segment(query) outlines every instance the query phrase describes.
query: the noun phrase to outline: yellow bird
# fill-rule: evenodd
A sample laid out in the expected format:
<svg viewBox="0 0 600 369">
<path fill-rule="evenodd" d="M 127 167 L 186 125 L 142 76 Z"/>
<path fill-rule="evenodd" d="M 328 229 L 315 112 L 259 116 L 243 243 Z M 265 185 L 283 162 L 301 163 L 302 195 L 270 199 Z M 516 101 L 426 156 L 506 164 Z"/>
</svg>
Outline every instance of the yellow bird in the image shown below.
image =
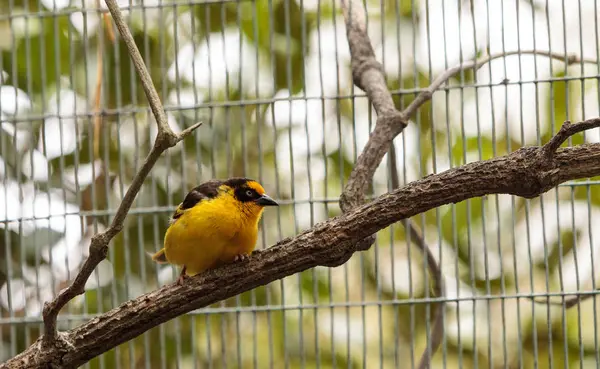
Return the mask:
<svg viewBox="0 0 600 369">
<path fill-rule="evenodd" d="M 258 232 L 258 225 L 265 206 L 278 206 L 277 202 L 267 195 L 261 185 L 254 180 L 246 178 L 231 178 L 226 180 L 210 180 L 196 187 L 189 192 L 172 216 L 164 240 L 164 247 L 152 256 L 153 260 L 161 264 L 168 263 L 178 265 L 183 267 L 177 283 L 181 284 L 186 275 L 192 276 L 214 267 L 246 258 L 255 248 Z"/>
</svg>

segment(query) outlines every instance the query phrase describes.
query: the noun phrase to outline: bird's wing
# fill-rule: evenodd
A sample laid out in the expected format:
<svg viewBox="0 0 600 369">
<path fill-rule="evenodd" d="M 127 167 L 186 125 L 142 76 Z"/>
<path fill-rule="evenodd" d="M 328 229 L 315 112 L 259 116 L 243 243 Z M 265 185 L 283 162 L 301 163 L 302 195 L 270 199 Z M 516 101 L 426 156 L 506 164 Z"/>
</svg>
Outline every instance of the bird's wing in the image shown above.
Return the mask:
<svg viewBox="0 0 600 369">
<path fill-rule="evenodd" d="M 192 208 L 201 201 L 211 199 L 217 197 L 218 193 L 218 189 L 224 182 L 220 180 L 210 180 L 192 189 L 186 196 L 183 201 L 174 212 L 170 219 L 169 224 L 173 224 L 186 210 Z"/>
</svg>

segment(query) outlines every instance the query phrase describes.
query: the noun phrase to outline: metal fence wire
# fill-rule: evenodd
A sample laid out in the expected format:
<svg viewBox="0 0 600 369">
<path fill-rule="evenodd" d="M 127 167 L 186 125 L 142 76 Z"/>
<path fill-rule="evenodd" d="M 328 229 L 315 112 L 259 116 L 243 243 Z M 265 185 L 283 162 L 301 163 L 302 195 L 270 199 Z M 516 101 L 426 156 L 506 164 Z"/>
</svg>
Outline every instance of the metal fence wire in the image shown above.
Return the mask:
<svg viewBox="0 0 600 369">
<path fill-rule="evenodd" d="M 201 120 L 205 125 L 162 156 L 143 186 L 121 232 L 110 245 L 109 254 L 86 283 L 86 291 L 67 305 L 58 318 L 59 330 L 70 329 L 133 298 L 175 280 L 178 269 L 153 263 L 145 252 L 160 250 L 170 215 L 189 189 L 208 179 L 245 176 L 257 179 L 281 205 L 264 212 L 257 248 L 265 248 L 340 213 L 339 195 L 374 125 L 376 116 L 364 92 L 353 85 L 346 31 L 339 1 L 325 0 L 121 0 L 120 5 L 166 109 L 170 126 L 177 132 Z M 30 346 L 43 331 L 42 305 L 70 283 L 86 258 L 91 235 L 107 227 L 123 195 L 155 139 L 158 130 L 127 50 L 102 0 L 2 0 L 0 10 L 0 363 Z M 377 58 L 382 64 L 397 108 L 404 108 L 445 69 L 487 55 L 510 54 L 454 76 L 414 115 L 405 131 L 394 140 L 401 185 L 466 163 L 507 154 L 523 146 L 545 144 L 565 120 L 577 121 L 600 115 L 598 1 L 511 0 L 366 0 L 368 32 Z M 600 246 L 600 181 L 593 179 L 568 182 L 532 200 L 506 195 L 493 195 L 444 206 L 412 218 L 440 264 L 446 281 L 443 342 L 432 360 L 432 368 L 594 368 L 599 366 L 597 302 L 594 297 L 571 308 L 533 303 L 527 296 L 558 296 L 595 290 Z M 379 231 L 375 245 L 336 268 L 316 267 L 167 322 L 85 364 L 91 368 L 414 368 L 427 344 L 434 310 L 442 299 L 432 296 L 422 254 L 400 224 Z M 369 198 L 391 190 L 390 157 L 385 158 L 375 174 Z M 573 136 L 568 145 L 600 141 L 599 130 Z"/>
</svg>

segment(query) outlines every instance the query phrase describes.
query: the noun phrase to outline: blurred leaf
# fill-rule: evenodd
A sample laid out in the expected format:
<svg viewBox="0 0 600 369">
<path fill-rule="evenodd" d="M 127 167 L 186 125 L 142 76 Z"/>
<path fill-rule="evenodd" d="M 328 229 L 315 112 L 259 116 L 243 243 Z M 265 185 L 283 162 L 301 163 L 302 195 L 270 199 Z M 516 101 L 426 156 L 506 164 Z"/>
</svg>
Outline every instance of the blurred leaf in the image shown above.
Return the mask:
<svg viewBox="0 0 600 369">
<path fill-rule="evenodd" d="M 36 265 L 36 259 L 39 259 L 39 251 L 43 246 L 52 245 L 61 239 L 65 234 L 49 228 L 37 228 L 30 234 L 20 236 L 20 251 L 24 253 L 31 265 Z"/>
<path fill-rule="evenodd" d="M 475 71 L 472 69 L 467 69 L 451 77 L 450 80 L 454 81 L 460 85 L 463 86 L 467 85 L 471 85 L 475 83 Z M 449 68 L 454 66 L 452 65 L 448 65 Z M 462 61 L 467 63 L 467 60 Z"/>
<path fill-rule="evenodd" d="M 277 50 L 275 65 L 275 71 L 276 75 L 275 82 L 276 88 L 289 88 L 291 96 L 297 93 L 303 88 L 304 80 L 304 56 L 306 45 L 302 45 L 302 30 L 303 26 L 301 17 L 298 16 L 302 11 L 295 0 L 283 0 L 278 3 L 274 9 L 274 33 L 279 36 L 272 41 L 280 43 L 273 45 Z M 307 30 L 304 31 L 308 34 Z"/>
<path fill-rule="evenodd" d="M 329 178 L 333 180 L 339 181 L 340 176 L 348 179 L 354 167 L 354 163 L 350 159 L 345 157 L 339 149 L 334 151 L 327 155 L 328 162 L 330 163 L 329 168 Z M 372 189 L 368 190 L 371 191 Z"/>
<path fill-rule="evenodd" d="M 389 79 L 388 83 L 388 87 L 393 90 L 401 89 L 404 90 L 410 90 L 420 88 L 426 88 L 430 83 L 429 79 L 426 75 L 419 71 L 417 71 L 417 76 L 408 76 L 400 80 L 394 79 Z M 394 100 L 396 107 L 400 110 L 406 109 L 414 99 L 419 94 L 412 92 L 410 93 L 405 93 L 394 95 Z M 429 111 L 431 102 L 429 101 L 420 108 L 418 113 L 424 113 Z"/>
<path fill-rule="evenodd" d="M 260 48 L 264 49 L 264 51 L 268 51 L 269 45 L 270 27 L 270 7 L 273 3 L 266 0 L 258 0 L 254 2 L 242 3 L 241 7 L 242 13 L 242 17 L 240 27 L 244 34 L 256 45 Z"/>
<path fill-rule="evenodd" d="M 600 312 L 600 298 L 596 296 L 585 301 L 578 307 L 566 311 L 567 329 L 566 333 L 570 349 L 578 350 L 581 346 L 584 351 L 592 356 L 596 355 L 596 346 L 595 342 L 600 326 L 600 321 L 596 318 Z M 579 357 L 578 352 L 574 357 Z M 584 288 L 589 290 L 589 286 Z"/>
<path fill-rule="evenodd" d="M 431 131 L 433 123 L 431 119 L 431 101 L 428 101 L 410 118 L 414 120 L 419 130 L 419 144 L 418 149 L 420 153 L 420 163 L 422 168 L 426 168 L 432 157 L 433 153 Z M 409 90 L 425 88 L 429 85 L 429 79 L 423 74 L 418 72 L 417 78 L 411 77 L 407 77 L 401 80 L 390 79 L 387 84 L 391 90 Z M 393 99 L 397 109 L 402 110 L 409 106 L 418 93 L 402 93 L 393 95 Z"/>
<path fill-rule="evenodd" d="M 254 7 L 249 4 L 244 6 L 245 13 L 241 21 L 241 29 L 250 40 L 254 41 L 264 54 L 274 58 L 272 62 L 274 66 L 275 89 L 289 89 L 292 96 L 303 89 L 304 77 L 304 54 L 307 50 L 307 45 L 302 45 L 303 33 L 305 40 L 308 36 L 312 23 L 309 18 L 304 24 L 301 15 L 303 11 L 295 0 L 279 0 L 275 1 L 263 0 L 257 0 Z"/>
<path fill-rule="evenodd" d="M 418 17 L 420 16 L 419 7 L 417 6 L 412 6 L 415 4 L 414 0 L 399 0 L 400 4 L 400 15 L 403 16 L 413 18 L 414 16 L 417 23 L 418 21 Z"/>
<path fill-rule="evenodd" d="M 595 184 L 593 185 L 584 186 L 578 185 L 572 187 L 574 191 L 574 197 L 579 200 L 590 201 L 592 205 L 600 206 L 600 191 L 594 190 L 594 187 L 599 185 Z M 599 181 L 600 179 L 596 177 L 595 179 L 589 178 L 591 179 L 586 179 L 582 180 L 581 182 L 595 181 Z M 576 181 L 576 182 L 580 182 L 580 181 Z"/>
<path fill-rule="evenodd" d="M 469 200 L 463 201 L 453 205 L 455 209 L 456 218 L 453 224 L 452 218 L 452 211 L 448 211 L 443 217 L 441 222 L 442 226 L 442 233 L 445 239 L 452 243 L 453 237 L 453 230 L 452 225 L 455 225 L 458 236 L 458 245 L 456 245 L 459 258 L 465 261 L 469 260 L 468 242 L 466 242 L 468 233 L 467 233 L 469 226 L 471 227 L 481 219 L 482 211 L 482 204 L 483 198 L 474 198 Z"/>
<path fill-rule="evenodd" d="M 103 50 L 105 69 L 103 89 L 103 94 L 107 99 L 103 109 L 115 109 L 132 104 L 145 106 L 147 100 L 139 78 L 132 63 L 123 40 L 119 37 L 117 46 L 111 45 L 107 39 Z M 140 32 L 134 32 L 133 37 L 149 71 L 156 89 L 160 94 L 168 80 L 161 66 L 162 60 L 167 45 L 161 45 L 159 35 L 154 36 Z M 104 123 L 114 121 L 113 116 L 108 119 L 104 116 Z M 167 66 L 171 63 L 168 57 L 164 62 Z M 119 102 L 116 97 L 120 97 Z"/>
<path fill-rule="evenodd" d="M 71 52 L 77 59 L 77 54 L 82 48 L 76 46 L 73 41 L 69 39 L 69 34 L 77 32 L 70 25 L 69 18 L 65 15 L 61 16 L 47 17 L 42 19 L 42 33 L 28 39 L 21 39 L 12 51 L 2 51 L 3 68 L 8 71 L 16 70 L 16 76 L 11 74 L 8 82 L 28 91 L 38 94 L 47 88 L 47 84 L 58 84 L 60 76 L 69 74 L 72 68 L 71 61 Z M 32 91 L 27 88 L 31 85 Z"/>
<path fill-rule="evenodd" d="M 20 169 L 21 162 L 20 164 L 21 156 L 17 150 L 14 144 L 14 136 L 11 135 L 3 129 L 0 129 L 0 153 L 2 159 L 6 165 L 7 174 L 9 178 L 21 178 L 22 176 L 21 171 L 17 172 L 17 166 L 18 164 Z"/>
<path fill-rule="evenodd" d="M 268 300 L 267 297 L 268 293 L 267 289 L 270 287 L 266 286 L 261 286 L 240 295 L 240 300 L 241 306 L 259 306 L 266 305 Z"/>
<path fill-rule="evenodd" d="M 464 158 L 471 153 L 477 153 L 479 157 L 479 153 L 481 150 L 481 160 L 487 160 L 494 157 L 493 148 L 493 142 L 488 136 L 474 137 L 468 137 L 465 144 L 461 136 L 459 136 L 452 148 L 452 164 L 455 166 L 459 166 L 464 164 Z M 501 153 L 497 153 L 497 155 L 502 155 Z"/>
<path fill-rule="evenodd" d="M 10 26 L 10 22 L 7 20 L 0 20 L 0 32 L 3 36 L 0 40 L 0 50 L 9 50 L 14 46 L 13 43 L 14 37 L 12 34 L 12 30 Z M 2 14 L 1 11 L 0 14 Z"/>
<path fill-rule="evenodd" d="M 318 299 L 328 299 L 331 286 L 329 284 L 323 277 L 325 277 L 319 273 L 315 269 L 311 269 L 300 273 L 301 284 L 301 288 L 311 297 L 316 295 Z M 318 301 L 313 301 L 314 304 Z"/>
<path fill-rule="evenodd" d="M 580 99 L 581 82 L 575 81 L 553 81 L 551 84 L 551 91 L 550 100 L 548 104 L 549 114 L 550 117 L 554 116 L 554 119 L 547 122 L 541 122 L 541 143 L 547 143 L 558 130 L 567 117 L 571 117 L 575 115 L 576 99 Z M 571 142 L 573 146 L 584 143 L 583 134 L 577 134 L 570 137 L 567 143 Z M 564 78 L 568 76 L 563 71 L 553 74 L 553 78 Z M 567 144 L 563 144 L 565 147 Z"/>
<path fill-rule="evenodd" d="M 573 249 L 574 245 L 573 239 L 574 235 L 571 230 L 563 230 L 560 235 L 560 243 L 561 247 L 559 247 L 559 243 L 557 242 L 547 247 L 548 251 L 547 264 L 542 260 L 538 266 L 544 270 L 547 268 L 551 275 L 559 272 L 560 263 L 569 252 Z M 579 237 L 579 234 L 574 236 Z"/>
<path fill-rule="evenodd" d="M 50 164 L 56 175 L 59 176 L 61 167 L 66 168 L 75 166 L 76 162 L 79 165 L 92 162 L 93 154 L 91 150 L 92 143 L 87 134 L 92 127 L 91 119 L 85 122 L 90 124 L 79 124 L 79 132 L 83 137 L 77 141 L 77 149 L 73 153 L 55 158 L 50 160 Z"/>
<path fill-rule="evenodd" d="M 394 21 L 398 21 L 398 18 L 400 18 L 405 22 L 410 22 L 414 19 L 418 21 L 419 15 L 419 8 L 418 3 L 413 0 L 386 0 L 382 3 L 371 0 L 367 2 L 369 7 L 380 7 L 383 15 L 387 18 Z"/>
<path fill-rule="evenodd" d="M 117 364 L 116 354 L 117 350 L 122 351 L 121 345 L 117 347 L 112 349 L 106 352 L 100 356 L 92 359 L 89 363 L 91 369 L 97 369 L 104 368 L 108 364 L 109 367 L 116 367 L 121 366 Z"/>
<path fill-rule="evenodd" d="M 560 368 L 566 368 L 571 367 L 569 364 L 568 358 L 577 358 L 580 354 L 575 350 L 571 351 L 567 350 L 568 359 L 565 356 L 565 352 L 564 348 L 567 343 L 563 340 L 558 338 L 553 334 L 550 343 L 548 335 L 538 334 L 536 343 L 533 341 L 533 337 L 528 338 L 524 345 L 527 351 L 534 352 L 534 343 L 537 354 L 537 358 L 531 356 L 525 363 L 528 367 L 541 369 Z"/>
<path fill-rule="evenodd" d="M 486 280 L 485 278 L 478 278 L 476 275 L 475 278 L 472 282 L 472 285 L 479 290 L 492 295 L 496 295 L 504 293 L 502 286 L 502 277 Z M 488 289 L 488 284 L 489 286 L 489 292 Z"/>
<path fill-rule="evenodd" d="M 108 209 L 108 203 L 110 194 L 109 192 L 117 176 L 111 175 L 107 175 L 103 171 L 97 175 L 92 184 L 91 184 L 81 191 L 81 202 L 80 206 L 81 210 L 90 212 Z M 98 216 L 87 215 L 86 224 L 94 224 L 94 221 L 98 221 L 106 225 L 108 224 L 108 215 Z"/>
<path fill-rule="evenodd" d="M 38 12 L 41 10 L 46 10 L 41 6 L 41 2 L 37 1 L 23 0 L 13 0 L 12 2 L 6 1 L 0 2 L 0 14 L 7 14 L 12 13 L 12 15 L 18 15 L 19 12 L 26 13 L 33 13 Z"/>
<path fill-rule="evenodd" d="M 222 31 L 230 25 L 236 24 L 238 21 L 238 14 L 240 5 L 234 2 L 226 2 L 222 3 L 215 3 L 192 5 L 192 8 L 202 25 L 199 31 L 205 34 Z M 242 3 L 244 8 L 247 7 L 245 3 Z"/>
</svg>

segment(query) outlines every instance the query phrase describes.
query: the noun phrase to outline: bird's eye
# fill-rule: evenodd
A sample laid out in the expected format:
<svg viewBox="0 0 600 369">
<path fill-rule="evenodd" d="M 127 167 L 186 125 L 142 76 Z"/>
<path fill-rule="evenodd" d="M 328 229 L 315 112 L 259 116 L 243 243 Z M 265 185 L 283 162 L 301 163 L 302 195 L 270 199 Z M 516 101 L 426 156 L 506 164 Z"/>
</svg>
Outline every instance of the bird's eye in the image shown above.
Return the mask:
<svg viewBox="0 0 600 369">
<path fill-rule="evenodd" d="M 247 190 L 246 193 L 247 196 L 249 197 L 253 197 L 253 191 L 251 190 Z"/>
</svg>

